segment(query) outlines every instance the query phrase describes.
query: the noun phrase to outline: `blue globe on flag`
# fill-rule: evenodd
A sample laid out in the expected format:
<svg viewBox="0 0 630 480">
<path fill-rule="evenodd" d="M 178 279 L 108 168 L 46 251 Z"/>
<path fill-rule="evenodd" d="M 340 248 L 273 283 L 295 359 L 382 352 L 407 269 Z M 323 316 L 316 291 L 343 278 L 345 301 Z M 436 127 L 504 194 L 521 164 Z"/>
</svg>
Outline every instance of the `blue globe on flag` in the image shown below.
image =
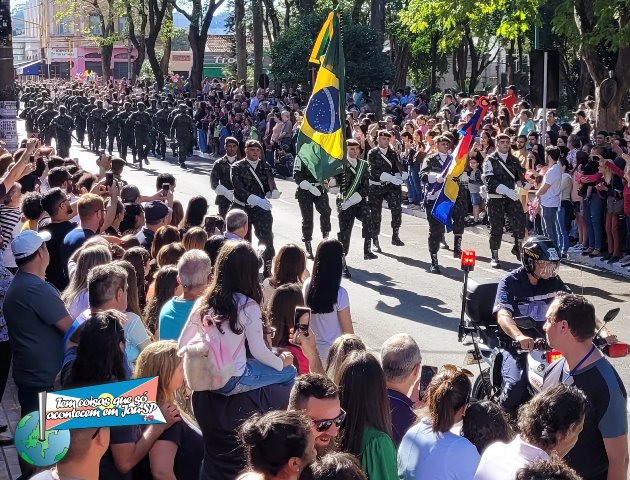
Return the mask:
<svg viewBox="0 0 630 480">
<path fill-rule="evenodd" d="M 43 467 L 52 465 L 58 462 L 67 454 L 70 444 L 70 434 L 69 430 L 56 430 L 46 431 L 44 441 L 40 441 L 39 436 L 39 416 L 37 411 L 34 411 L 22 418 L 17 425 L 14 438 L 15 446 L 18 453 L 23 460 L 32 465 Z"/>
<path fill-rule="evenodd" d="M 315 131 L 326 134 L 331 134 L 340 128 L 340 119 L 338 114 L 339 110 L 339 89 L 330 86 L 321 89 L 314 94 L 309 102 L 306 114 L 306 118 L 309 124 Z"/>
</svg>

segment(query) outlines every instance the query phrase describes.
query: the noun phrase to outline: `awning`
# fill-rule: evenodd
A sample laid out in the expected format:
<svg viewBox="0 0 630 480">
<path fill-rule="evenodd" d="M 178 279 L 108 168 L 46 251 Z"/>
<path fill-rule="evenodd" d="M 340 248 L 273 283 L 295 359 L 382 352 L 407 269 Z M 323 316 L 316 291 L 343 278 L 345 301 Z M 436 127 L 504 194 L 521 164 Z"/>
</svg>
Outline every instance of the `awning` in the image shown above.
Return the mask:
<svg viewBox="0 0 630 480">
<path fill-rule="evenodd" d="M 41 60 L 36 60 L 20 65 L 16 65 L 15 69 L 17 75 L 39 75 L 41 71 Z"/>
</svg>

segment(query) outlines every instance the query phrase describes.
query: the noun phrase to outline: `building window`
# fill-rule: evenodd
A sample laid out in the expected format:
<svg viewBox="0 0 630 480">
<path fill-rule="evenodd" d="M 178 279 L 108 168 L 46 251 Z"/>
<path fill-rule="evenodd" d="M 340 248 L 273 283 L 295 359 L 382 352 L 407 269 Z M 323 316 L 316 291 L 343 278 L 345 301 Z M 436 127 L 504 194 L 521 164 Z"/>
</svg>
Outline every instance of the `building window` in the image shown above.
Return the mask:
<svg viewBox="0 0 630 480">
<path fill-rule="evenodd" d="M 101 24 L 101 23 L 100 19 L 98 15 L 90 15 L 89 18 L 89 30 L 92 35 L 102 35 Z"/>
<path fill-rule="evenodd" d="M 118 18 L 118 33 L 123 34 L 127 34 L 128 32 L 128 24 L 127 17 L 123 16 L 122 16 Z"/>
<path fill-rule="evenodd" d="M 57 33 L 60 35 L 68 35 L 71 33 L 70 30 L 70 22 L 68 18 L 62 18 L 57 25 Z"/>
</svg>

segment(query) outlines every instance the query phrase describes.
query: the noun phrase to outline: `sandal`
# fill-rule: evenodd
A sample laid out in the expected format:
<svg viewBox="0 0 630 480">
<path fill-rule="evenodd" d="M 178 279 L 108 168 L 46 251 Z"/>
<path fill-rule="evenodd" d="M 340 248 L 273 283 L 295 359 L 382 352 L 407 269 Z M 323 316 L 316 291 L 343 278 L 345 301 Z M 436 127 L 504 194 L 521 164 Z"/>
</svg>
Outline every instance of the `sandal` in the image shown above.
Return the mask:
<svg viewBox="0 0 630 480">
<path fill-rule="evenodd" d="M 593 249 L 591 248 L 587 248 L 581 252 L 581 255 L 584 256 L 590 255 L 593 251 Z"/>
<path fill-rule="evenodd" d="M 595 249 L 590 253 L 587 255 L 591 258 L 599 257 L 601 254 L 601 252 L 599 250 Z"/>
</svg>

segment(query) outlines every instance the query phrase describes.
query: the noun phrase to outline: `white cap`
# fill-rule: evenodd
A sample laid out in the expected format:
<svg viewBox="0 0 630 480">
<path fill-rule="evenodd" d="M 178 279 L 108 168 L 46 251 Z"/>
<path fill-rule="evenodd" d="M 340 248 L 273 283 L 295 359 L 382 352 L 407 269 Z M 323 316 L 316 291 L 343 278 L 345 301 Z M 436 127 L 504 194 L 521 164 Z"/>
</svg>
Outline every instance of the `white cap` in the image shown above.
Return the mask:
<svg viewBox="0 0 630 480">
<path fill-rule="evenodd" d="M 41 246 L 45 242 L 49 241 L 51 238 L 51 233 L 47 231 L 37 232 L 33 230 L 26 230 L 13 239 L 11 243 L 11 249 L 15 259 L 22 259 L 36 252 Z"/>
</svg>

